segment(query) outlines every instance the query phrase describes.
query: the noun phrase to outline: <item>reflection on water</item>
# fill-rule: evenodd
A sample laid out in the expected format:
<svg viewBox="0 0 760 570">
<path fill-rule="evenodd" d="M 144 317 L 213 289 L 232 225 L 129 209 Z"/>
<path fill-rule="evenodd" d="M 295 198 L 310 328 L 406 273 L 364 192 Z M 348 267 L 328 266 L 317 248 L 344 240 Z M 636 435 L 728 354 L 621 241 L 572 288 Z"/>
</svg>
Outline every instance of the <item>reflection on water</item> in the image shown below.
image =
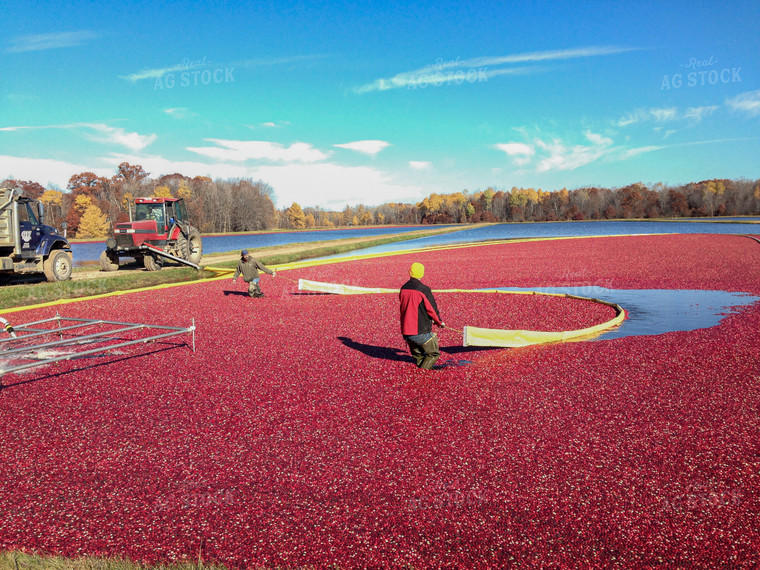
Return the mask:
<svg viewBox="0 0 760 570">
<path fill-rule="evenodd" d="M 606 340 L 631 336 L 657 335 L 675 331 L 687 331 L 717 326 L 726 314 L 734 312 L 739 308 L 760 301 L 760 297 L 738 292 L 699 290 L 635 289 L 610 289 L 593 286 L 582 287 L 538 287 L 534 288 L 500 287 L 499 290 L 532 291 L 551 293 L 561 293 L 593 298 L 615 303 L 628 311 L 628 318 L 618 328 L 597 337 L 593 340 Z"/>
</svg>

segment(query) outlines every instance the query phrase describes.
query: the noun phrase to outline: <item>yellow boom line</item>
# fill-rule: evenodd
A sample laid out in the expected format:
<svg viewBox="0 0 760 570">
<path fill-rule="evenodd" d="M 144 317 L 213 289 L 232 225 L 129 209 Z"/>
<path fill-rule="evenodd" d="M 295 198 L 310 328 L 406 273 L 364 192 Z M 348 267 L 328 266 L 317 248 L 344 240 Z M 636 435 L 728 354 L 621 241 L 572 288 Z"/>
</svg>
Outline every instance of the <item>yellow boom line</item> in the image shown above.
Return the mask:
<svg viewBox="0 0 760 570">
<path fill-rule="evenodd" d="M 616 313 L 615 317 L 603 323 L 590 327 L 568 331 L 544 331 L 493 329 L 465 326 L 463 330 L 463 346 L 514 347 L 522 347 L 531 345 L 573 341 L 592 338 L 621 324 L 626 318 L 624 310 L 619 305 L 602 300 L 567 294 L 530 291 L 517 291 L 490 289 L 442 289 L 433 291 L 439 293 L 491 293 L 554 296 L 576 299 L 614 307 Z M 398 293 L 398 289 L 382 288 L 371 288 L 299 279 L 298 286 L 299 290 L 345 295 Z"/>
</svg>

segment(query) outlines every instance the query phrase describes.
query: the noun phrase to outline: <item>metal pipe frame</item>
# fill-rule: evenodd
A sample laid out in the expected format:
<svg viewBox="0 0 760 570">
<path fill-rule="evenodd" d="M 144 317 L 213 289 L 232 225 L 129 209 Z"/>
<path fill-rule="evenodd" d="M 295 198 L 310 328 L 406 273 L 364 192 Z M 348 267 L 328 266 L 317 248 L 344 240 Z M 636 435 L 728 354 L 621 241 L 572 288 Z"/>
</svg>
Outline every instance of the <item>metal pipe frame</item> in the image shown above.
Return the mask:
<svg viewBox="0 0 760 570">
<path fill-rule="evenodd" d="M 196 269 L 196 270 L 200 270 L 200 266 L 187 260 L 181 258 L 168 253 L 154 246 L 147 244 L 141 244 L 138 248 L 150 251 L 156 254 L 172 260 L 192 267 Z"/>
<path fill-rule="evenodd" d="M 41 359 L 7 368 L 0 368 L 0 378 L 8 373 L 16 372 L 61 361 L 102 353 L 118 348 L 151 342 L 186 333 L 192 333 L 192 349 L 195 353 L 195 322 L 193 318 L 191 327 L 178 327 L 100 320 L 63 317 L 56 315 L 55 317 L 14 326 L 17 336 L 0 339 L 0 359 L 7 355 L 27 361 L 32 357 L 23 355 L 48 348 L 79 345 L 84 342 L 93 343 L 111 342 L 121 340 L 112 336 L 125 332 L 139 330 L 154 329 L 167 332 L 101 346 L 87 350 Z M 40 343 L 4 350 L 3 343 L 38 337 L 51 334 L 59 335 L 61 340 Z M 94 325 L 103 325 L 120 327 L 84 335 L 72 335 L 71 338 L 63 339 L 64 333 Z M 59 326 L 51 329 L 35 328 L 39 325 L 54 322 Z M 61 321 L 68 321 L 78 323 L 73 325 L 61 326 Z M 28 330 L 28 334 L 18 334 Z"/>
</svg>

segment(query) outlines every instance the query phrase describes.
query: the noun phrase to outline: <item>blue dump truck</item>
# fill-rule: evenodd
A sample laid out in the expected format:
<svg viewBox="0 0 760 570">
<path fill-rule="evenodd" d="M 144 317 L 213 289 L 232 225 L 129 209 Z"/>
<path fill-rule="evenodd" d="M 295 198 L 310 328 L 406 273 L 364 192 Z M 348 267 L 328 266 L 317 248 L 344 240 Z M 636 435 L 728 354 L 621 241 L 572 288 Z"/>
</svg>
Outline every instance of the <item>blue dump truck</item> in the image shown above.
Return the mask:
<svg viewBox="0 0 760 570">
<path fill-rule="evenodd" d="M 0 188 L 0 282 L 8 281 L 13 276 L 24 273 L 43 273 L 48 281 L 65 281 L 71 279 L 72 269 L 72 249 L 66 238 L 58 234 L 56 229 L 50 226 L 44 225 L 43 205 L 38 201 L 23 195 L 19 188 Z"/>
</svg>

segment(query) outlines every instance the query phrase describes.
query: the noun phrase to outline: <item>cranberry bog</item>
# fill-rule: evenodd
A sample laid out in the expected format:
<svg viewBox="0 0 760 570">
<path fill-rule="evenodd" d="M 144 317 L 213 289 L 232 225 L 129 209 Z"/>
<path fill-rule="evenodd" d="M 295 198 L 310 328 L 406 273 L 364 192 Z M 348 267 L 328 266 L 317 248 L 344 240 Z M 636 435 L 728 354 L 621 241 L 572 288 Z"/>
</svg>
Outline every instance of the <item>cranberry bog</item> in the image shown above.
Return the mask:
<svg viewBox="0 0 760 570">
<path fill-rule="evenodd" d="M 463 325 L 543 330 L 575 330 L 610 320 L 613 308 L 570 298 L 479 293 L 440 293 L 435 295 L 448 329 L 439 330 L 442 355 L 437 371 L 416 370 L 399 332 L 397 298 L 392 294 L 346 296 L 302 293 L 294 283 L 300 278 L 368 287 L 400 287 L 413 260 L 426 265 L 424 281 L 435 290 L 604 285 L 612 289 L 696 289 L 760 294 L 760 243 L 742 236 L 670 235 L 551 240 L 467 246 L 289 269 L 261 279 L 266 298 L 250 299 L 229 278 L 5 313 L 11 323 L 65 316 L 170 325 L 196 325 L 195 352 L 187 339 L 175 338 L 0 376 L 0 549 L 78 556 L 117 556 L 148 563 L 197 559 L 240 567 L 516 566 L 605 567 L 757 566 L 760 562 L 760 303 L 727 313 L 719 325 L 690 331 L 508 349 L 462 347 Z"/>
</svg>

